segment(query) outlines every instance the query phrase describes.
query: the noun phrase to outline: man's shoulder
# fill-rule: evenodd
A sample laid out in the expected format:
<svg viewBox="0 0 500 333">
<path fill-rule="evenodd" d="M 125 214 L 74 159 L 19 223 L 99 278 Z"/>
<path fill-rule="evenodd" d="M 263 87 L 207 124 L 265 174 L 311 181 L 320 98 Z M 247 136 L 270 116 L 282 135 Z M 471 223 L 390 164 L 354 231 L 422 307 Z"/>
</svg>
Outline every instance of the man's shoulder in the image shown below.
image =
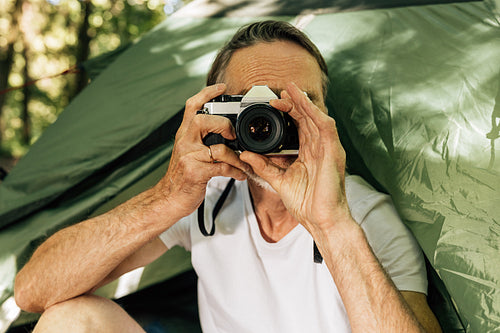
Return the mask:
<svg viewBox="0 0 500 333">
<path fill-rule="evenodd" d="M 367 213 L 377 205 L 384 201 L 392 204 L 390 197 L 386 194 L 378 191 L 360 176 L 356 175 L 346 175 L 346 197 L 353 217 L 358 223 L 362 223 L 363 220 Z"/>
<path fill-rule="evenodd" d="M 368 196 L 386 196 L 388 195 L 378 191 L 363 178 L 358 175 L 353 175 L 347 174 L 345 180 L 346 178 L 346 194 L 348 200 L 355 201 L 366 198 Z"/>
</svg>

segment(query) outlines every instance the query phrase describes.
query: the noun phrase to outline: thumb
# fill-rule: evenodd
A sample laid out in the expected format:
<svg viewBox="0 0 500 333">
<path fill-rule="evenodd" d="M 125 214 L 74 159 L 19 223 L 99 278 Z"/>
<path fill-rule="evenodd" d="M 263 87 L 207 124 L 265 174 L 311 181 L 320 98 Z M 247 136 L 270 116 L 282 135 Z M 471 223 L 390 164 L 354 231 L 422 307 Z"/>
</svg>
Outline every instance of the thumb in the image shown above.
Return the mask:
<svg viewBox="0 0 500 333">
<path fill-rule="evenodd" d="M 240 159 L 250 165 L 253 169 L 254 173 L 270 184 L 273 189 L 278 190 L 281 178 L 285 170 L 274 164 L 270 159 L 265 156 L 247 151 L 245 151 L 240 154 Z"/>
</svg>

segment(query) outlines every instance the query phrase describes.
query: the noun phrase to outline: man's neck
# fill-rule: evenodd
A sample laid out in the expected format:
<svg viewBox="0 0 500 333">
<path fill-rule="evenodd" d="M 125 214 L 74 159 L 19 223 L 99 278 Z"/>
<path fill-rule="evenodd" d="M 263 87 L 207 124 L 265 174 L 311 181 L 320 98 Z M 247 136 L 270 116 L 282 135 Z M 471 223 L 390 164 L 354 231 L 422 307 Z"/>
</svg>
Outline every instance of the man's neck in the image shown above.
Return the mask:
<svg viewBox="0 0 500 333">
<path fill-rule="evenodd" d="M 262 237 L 268 242 L 273 243 L 277 242 L 287 235 L 298 223 L 289 213 L 277 193 L 267 190 L 263 188 L 251 180 L 249 180 L 248 183 L 254 210 Z"/>
</svg>

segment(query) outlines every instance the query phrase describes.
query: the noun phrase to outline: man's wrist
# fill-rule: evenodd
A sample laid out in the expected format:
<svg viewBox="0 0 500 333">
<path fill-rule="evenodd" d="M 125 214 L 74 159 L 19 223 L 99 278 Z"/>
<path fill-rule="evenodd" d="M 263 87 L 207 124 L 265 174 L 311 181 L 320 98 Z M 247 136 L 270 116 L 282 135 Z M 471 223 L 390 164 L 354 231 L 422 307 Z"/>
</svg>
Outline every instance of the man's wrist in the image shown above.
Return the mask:
<svg viewBox="0 0 500 333">
<path fill-rule="evenodd" d="M 332 256 L 332 258 L 339 255 L 343 252 L 348 250 L 352 246 L 357 247 L 362 244 L 367 244 L 367 241 L 364 232 L 359 225 L 348 212 L 332 215 L 330 218 L 319 223 L 310 231 L 312 236 L 321 252 L 325 256 Z"/>
<path fill-rule="evenodd" d="M 325 237 L 330 236 L 335 237 L 339 234 L 346 232 L 352 229 L 358 229 L 359 227 L 358 223 L 353 219 L 348 208 L 344 209 L 338 209 L 334 210 L 315 219 L 314 223 L 311 223 L 312 227 L 311 233 L 320 237 Z"/>
</svg>

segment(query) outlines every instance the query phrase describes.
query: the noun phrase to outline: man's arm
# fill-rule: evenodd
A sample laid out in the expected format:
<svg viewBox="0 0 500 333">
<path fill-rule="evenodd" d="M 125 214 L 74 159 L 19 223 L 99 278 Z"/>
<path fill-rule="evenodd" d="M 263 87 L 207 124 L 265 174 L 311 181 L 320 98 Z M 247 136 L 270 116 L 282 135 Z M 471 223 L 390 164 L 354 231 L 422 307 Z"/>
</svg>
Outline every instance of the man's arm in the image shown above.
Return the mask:
<svg viewBox="0 0 500 333">
<path fill-rule="evenodd" d="M 15 290 L 16 301 L 22 309 L 32 312 L 41 312 L 53 305 L 88 292 L 134 267 L 143 266 L 167 250 L 156 240 L 160 234 L 182 218 L 194 211 L 203 202 L 207 183 L 213 176 L 224 176 L 242 180 L 246 178 L 243 171 L 249 168 L 231 149 L 223 145 L 214 146 L 211 150 L 203 144 L 202 138 L 211 132 L 220 134 L 227 139 L 231 140 L 235 139 L 234 131 L 228 118 L 195 114 L 206 102 L 225 92 L 225 85 L 219 84 L 205 88 L 187 101 L 183 121 L 177 133 L 173 151 L 167 172 L 158 184 L 105 214 L 80 223 L 62 230 L 53 235 L 38 248 L 29 261 L 16 277 Z M 220 163 L 212 163 L 215 159 Z"/>
<path fill-rule="evenodd" d="M 112 275 L 120 275 L 110 273 L 122 271 L 126 272 L 136 267 L 142 266 L 157 258 L 165 251 L 167 247 L 161 248 L 154 240 L 158 234 L 177 221 L 173 213 L 171 218 L 166 218 L 156 222 L 132 208 L 149 196 L 146 192 L 106 214 L 64 229 L 56 233 L 41 245 L 35 252 L 30 260 L 23 268 L 16 277 L 15 290 L 16 301 L 21 308 L 30 312 L 42 312 L 52 305 L 88 292 L 98 286 L 104 285 L 103 280 L 110 282 L 106 277 Z M 144 212 L 149 211 L 145 206 Z M 133 259 L 127 262 L 127 258 Z"/>
<path fill-rule="evenodd" d="M 159 237 L 157 237 L 127 258 L 123 261 L 109 274 L 92 289 L 88 293 L 94 293 L 98 289 L 119 278 L 124 274 L 129 272 L 137 268 L 143 267 L 151 263 L 157 259 L 169 249 L 167 247 Z"/>
<path fill-rule="evenodd" d="M 345 306 L 353 332 L 423 332 L 422 327 L 375 257 L 360 226 L 351 217 L 345 194 L 345 153 L 340 143 L 336 129 L 334 120 L 312 103 L 294 84 L 290 84 L 282 95 L 282 100 L 271 101 L 273 106 L 290 114 L 296 121 L 299 134 L 300 148 L 297 160 L 287 169 L 280 168 L 265 157 L 247 152 L 241 153 L 240 158 L 252 166 L 254 172 L 270 183 L 273 188 L 279 193 L 283 202 L 289 211 L 312 235 L 336 284 Z"/>
<path fill-rule="evenodd" d="M 353 332 L 422 332 L 423 329 L 416 318 L 379 263 L 372 251 L 361 228 L 346 215 L 344 221 L 335 229 L 325 232 L 320 231 L 315 233 L 318 246 L 333 277 L 348 313 Z M 343 219 L 339 215 L 337 219 Z"/>
<path fill-rule="evenodd" d="M 418 321 L 422 325 L 426 332 L 433 333 L 441 333 L 442 331 L 438 321 L 429 306 L 427 302 L 427 298 L 425 294 L 416 292 L 406 291 L 400 291 L 401 294 L 411 309 Z"/>
</svg>

